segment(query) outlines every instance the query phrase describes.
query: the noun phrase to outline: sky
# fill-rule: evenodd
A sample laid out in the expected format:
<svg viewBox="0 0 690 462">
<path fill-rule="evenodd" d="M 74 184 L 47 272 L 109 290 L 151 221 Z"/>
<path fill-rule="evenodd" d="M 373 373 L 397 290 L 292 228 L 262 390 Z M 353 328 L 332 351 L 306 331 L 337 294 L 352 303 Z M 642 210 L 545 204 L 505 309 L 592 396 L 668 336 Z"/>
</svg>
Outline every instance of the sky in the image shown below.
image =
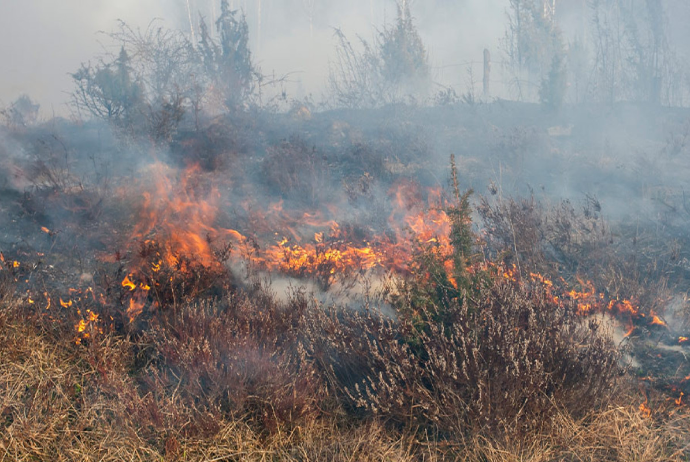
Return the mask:
<svg viewBox="0 0 690 462">
<path fill-rule="evenodd" d="M 165 26 L 181 29 L 191 34 L 187 5 L 193 13 L 194 23 L 201 14 L 211 23 L 221 0 L 0 0 L 0 108 L 25 93 L 40 103 L 43 117 L 68 114 L 69 93 L 73 87 L 69 74 L 77 70 L 81 63 L 94 59 L 110 42 L 100 31 L 114 31 L 120 18 L 132 26 L 144 28 L 155 18 L 160 18 Z M 289 75 L 289 92 L 298 99 L 310 94 L 317 99 L 325 88 L 328 76 L 328 63 L 334 51 L 334 28 L 340 28 L 354 42 L 358 36 L 370 40 L 377 29 L 394 18 L 395 0 L 229 0 L 232 6 L 246 10 L 255 61 L 265 74 Z M 459 88 L 466 86 L 468 79 L 467 65 L 471 62 L 478 82 L 481 78 L 481 63 L 484 47 L 489 49 L 495 62 L 503 58 L 499 41 L 504 34 L 508 0 L 408 0 L 421 35 L 429 51 L 434 81 Z M 677 43 L 690 42 L 690 29 L 684 26 L 690 18 L 690 0 L 664 0 L 675 12 L 668 17 L 680 25 L 672 29 L 672 40 Z M 583 0 L 559 0 L 574 2 Z"/>
<path fill-rule="evenodd" d="M 8 104 L 24 92 L 42 104 L 43 116 L 49 115 L 51 111 L 64 113 L 64 104 L 70 97 L 66 94 L 72 87 L 69 73 L 77 70 L 82 62 L 87 61 L 103 49 L 99 41 L 103 39 L 97 32 L 103 30 L 112 30 L 116 25 L 115 20 L 119 18 L 144 25 L 148 19 L 166 10 L 163 0 L 89 0 L 85 1 L 71 0 L 0 0 L 0 103 Z"/>
<path fill-rule="evenodd" d="M 70 73 L 76 71 L 82 63 L 93 59 L 111 43 L 100 31 L 113 31 L 119 18 L 133 26 L 145 28 L 153 18 L 161 18 L 166 26 L 180 28 L 190 33 L 186 0 L 0 0 L 0 106 L 5 106 L 22 94 L 27 94 L 40 103 L 42 116 L 63 115 L 68 112 L 69 91 L 73 88 Z M 394 0 L 313 0 L 313 32 L 309 25 L 310 0 L 261 0 L 261 36 L 258 35 L 258 0 L 233 0 L 232 5 L 245 8 L 252 37 L 252 48 L 256 61 L 264 73 L 289 74 L 291 89 L 297 98 L 311 94 L 317 96 L 325 87 L 328 75 L 328 61 L 334 48 L 333 28 L 340 28 L 355 41 L 357 35 L 371 40 L 375 27 L 380 27 L 395 16 Z M 409 0 L 438 75 L 457 73 L 457 80 L 463 81 L 466 70 L 462 63 L 468 60 L 481 60 L 483 47 L 497 47 L 497 41 L 503 30 L 503 5 L 508 0 Z M 206 17 L 209 22 L 220 7 L 209 0 L 189 0 L 191 10 Z M 458 44 L 472 44 L 464 48 Z"/>
</svg>

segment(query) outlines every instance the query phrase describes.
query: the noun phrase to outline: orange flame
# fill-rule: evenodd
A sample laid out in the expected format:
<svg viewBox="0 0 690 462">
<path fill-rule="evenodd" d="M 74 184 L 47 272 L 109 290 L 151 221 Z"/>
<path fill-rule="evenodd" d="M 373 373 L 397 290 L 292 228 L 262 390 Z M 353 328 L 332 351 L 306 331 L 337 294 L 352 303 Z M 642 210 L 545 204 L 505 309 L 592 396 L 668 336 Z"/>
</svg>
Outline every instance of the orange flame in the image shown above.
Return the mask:
<svg viewBox="0 0 690 462">
<path fill-rule="evenodd" d="M 136 288 L 136 284 L 132 282 L 128 274 L 122 282 L 122 286 L 129 289 L 131 291 L 135 290 Z"/>
<path fill-rule="evenodd" d="M 651 409 L 648 405 L 648 397 L 647 399 L 646 397 L 644 402 L 640 404 L 639 409 L 639 410 L 644 418 L 650 418 L 652 414 L 652 410 Z"/>
<path fill-rule="evenodd" d="M 129 300 L 129 306 L 127 310 L 127 314 L 129 317 L 129 322 L 133 322 L 136 317 L 142 312 L 146 301 L 142 300 L 133 298 Z"/>
<path fill-rule="evenodd" d="M 675 398 L 675 403 L 677 406 L 681 406 L 683 403 L 682 404 L 682 399 L 684 395 L 684 394 L 681 390 L 680 395 L 676 400 Z"/>
<path fill-rule="evenodd" d="M 661 319 L 659 317 L 654 311 L 651 311 L 650 313 L 652 317 L 651 325 L 657 325 L 665 327 L 666 325 L 666 323 Z"/>
</svg>

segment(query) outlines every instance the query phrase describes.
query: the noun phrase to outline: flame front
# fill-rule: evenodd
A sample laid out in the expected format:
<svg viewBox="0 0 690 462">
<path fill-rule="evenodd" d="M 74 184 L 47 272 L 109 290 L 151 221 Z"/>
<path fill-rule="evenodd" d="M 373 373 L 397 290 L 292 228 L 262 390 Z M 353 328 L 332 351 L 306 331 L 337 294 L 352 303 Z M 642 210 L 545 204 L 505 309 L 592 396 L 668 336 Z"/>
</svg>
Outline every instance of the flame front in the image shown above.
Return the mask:
<svg viewBox="0 0 690 462">
<path fill-rule="evenodd" d="M 154 191 L 145 191 L 139 215 L 139 221 L 132 234 L 132 242 L 156 243 L 162 248 L 160 260 L 150 263 L 152 272 L 159 272 L 162 264 L 180 270 L 186 258 L 207 267 L 218 265 L 211 243 L 218 241 L 231 243 L 234 259 L 248 259 L 260 269 L 301 277 L 329 274 L 333 275 L 378 269 L 402 273 L 409 271 L 410 258 L 417 244 L 435 245 L 442 255 L 451 255 L 450 220 L 442 207 L 441 190 L 429 191 L 429 205 L 422 205 L 414 185 L 400 184 L 392 192 L 394 208 L 389 218 L 389 230 L 358 242 L 349 237 L 335 220 L 325 218 L 322 212 L 307 212 L 296 218 L 284 211 L 282 201 L 271 205 L 265 215 L 256 214 L 252 222 L 259 223 L 257 227 L 270 235 L 288 235 L 272 242 L 249 237 L 234 229 L 224 228 L 216 226 L 220 196 L 216 187 L 208 187 L 203 195 L 198 190 L 201 174 L 197 167 L 188 168 L 176 183 L 174 172 L 160 164 L 154 167 L 156 182 Z M 132 272 L 124 278 L 121 285 L 131 292 L 137 291 L 137 275 L 141 268 L 132 268 Z M 312 229 L 313 239 L 303 239 L 300 231 L 305 228 Z M 129 312 L 140 312 L 140 303 L 132 302 Z M 452 263 L 446 268 L 452 270 Z"/>
</svg>

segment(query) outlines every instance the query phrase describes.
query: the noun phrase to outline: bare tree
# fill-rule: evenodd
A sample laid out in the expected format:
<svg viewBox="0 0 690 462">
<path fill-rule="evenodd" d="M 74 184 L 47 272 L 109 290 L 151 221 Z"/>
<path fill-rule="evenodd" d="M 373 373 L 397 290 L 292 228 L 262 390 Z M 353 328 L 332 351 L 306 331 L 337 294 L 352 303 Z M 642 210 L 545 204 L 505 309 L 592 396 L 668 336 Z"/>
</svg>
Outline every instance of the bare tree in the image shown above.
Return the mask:
<svg viewBox="0 0 690 462">
<path fill-rule="evenodd" d="M 671 75 L 677 67 L 666 36 L 665 15 L 662 0 L 593 0 L 590 4 L 595 53 L 594 66 L 594 87 L 599 99 L 610 102 L 621 100 L 628 100 L 660 103 L 662 99 L 662 89 L 667 88 L 663 99 L 670 102 L 667 83 L 671 81 Z"/>
<path fill-rule="evenodd" d="M 186 5 L 191 34 L 192 42 L 196 42 L 196 37 L 193 20 L 192 19 L 192 9 L 190 4 L 190 0 L 186 0 Z"/>
<path fill-rule="evenodd" d="M 428 55 L 414 24 L 407 5 L 405 11 L 399 6 L 396 23 L 379 31 L 373 45 L 360 38 L 361 51 L 357 51 L 340 30 L 336 30 L 337 45 L 335 61 L 331 63 L 329 79 L 332 94 L 337 104 L 349 107 L 372 107 L 399 101 L 406 97 L 426 96 L 430 82 L 429 73 Z"/>
<path fill-rule="evenodd" d="M 508 67 L 517 90 L 518 97 L 521 98 L 526 95 L 532 96 L 543 76 L 549 71 L 554 55 L 564 53 L 561 32 L 553 17 L 555 9 L 551 8 L 549 0 L 509 0 L 506 31 L 503 41 L 503 47 L 508 59 Z M 529 84 L 529 88 L 524 88 L 523 82 Z"/>
</svg>

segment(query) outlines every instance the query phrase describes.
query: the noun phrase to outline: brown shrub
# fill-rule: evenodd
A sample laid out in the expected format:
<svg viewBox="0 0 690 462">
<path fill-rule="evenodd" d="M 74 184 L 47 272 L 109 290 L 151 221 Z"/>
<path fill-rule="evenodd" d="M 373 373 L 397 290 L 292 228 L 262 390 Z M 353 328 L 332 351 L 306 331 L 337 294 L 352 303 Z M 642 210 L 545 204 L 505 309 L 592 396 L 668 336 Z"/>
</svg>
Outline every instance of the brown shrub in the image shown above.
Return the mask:
<svg viewBox="0 0 690 462">
<path fill-rule="evenodd" d="M 313 352 L 335 388 L 352 409 L 382 418 L 400 426 L 415 426 L 434 429 L 443 437 L 471 432 L 521 434 L 548 426 L 559 406 L 576 415 L 584 409 L 591 409 L 606 399 L 618 373 L 618 353 L 596 323 L 580 319 L 570 306 L 555 303 L 543 289 L 493 278 L 473 296 L 448 305 L 441 314 L 436 307 L 418 307 L 414 315 L 391 319 L 374 312 L 335 312 L 323 317 L 324 330 L 314 333 Z"/>
<path fill-rule="evenodd" d="M 515 263 L 526 271 L 551 272 L 560 271 L 570 274 L 591 271 L 595 265 L 600 264 L 605 256 L 601 251 L 611 243 L 611 233 L 607 225 L 600 216 L 600 205 L 595 198 L 589 197 L 580 211 L 569 201 L 563 201 L 551 207 L 546 207 L 532 196 L 524 199 L 500 198 L 492 202 L 486 197 L 481 198 L 478 210 L 487 233 L 486 242 L 492 254 L 501 254 L 506 263 Z"/>
<path fill-rule="evenodd" d="M 298 296 L 285 306 L 278 305 L 269 297 L 255 295 L 251 301 L 246 294 L 231 295 L 225 302 L 202 302 L 185 304 L 178 309 L 162 312 L 151 321 L 151 327 L 141 338 L 150 354 L 148 364 L 139 375 L 145 386 L 168 393 L 173 391 L 180 401 L 197 412 L 229 418 L 249 419 L 257 428 L 272 431 L 299 423 L 306 418 L 312 418 L 321 395 L 322 384 L 300 341 L 304 311 L 308 308 L 305 299 Z M 200 430 L 188 426 L 187 430 L 191 435 Z"/>
<path fill-rule="evenodd" d="M 311 206 L 328 199 L 324 195 L 331 191 L 330 184 L 330 167 L 325 157 L 313 147 L 309 147 L 304 140 L 298 137 L 293 137 L 275 146 L 269 147 L 261 165 L 262 181 L 276 192 L 287 198 L 305 202 Z"/>
</svg>

